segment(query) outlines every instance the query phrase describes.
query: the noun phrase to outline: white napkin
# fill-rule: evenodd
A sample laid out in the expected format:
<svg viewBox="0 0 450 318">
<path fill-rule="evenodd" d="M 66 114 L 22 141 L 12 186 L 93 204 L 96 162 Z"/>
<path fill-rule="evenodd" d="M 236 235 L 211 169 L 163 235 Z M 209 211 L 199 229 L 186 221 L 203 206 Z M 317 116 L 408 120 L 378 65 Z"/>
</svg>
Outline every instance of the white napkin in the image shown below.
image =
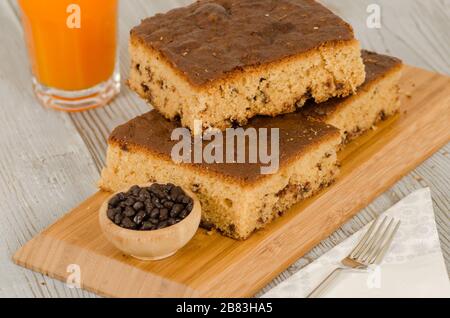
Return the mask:
<svg viewBox="0 0 450 318">
<path fill-rule="evenodd" d="M 401 221 L 401 225 L 387 254 L 381 266 L 373 267 L 368 272 L 343 272 L 329 288 L 321 296 L 328 298 L 340 297 L 345 298 L 351 297 L 360 298 L 385 297 L 389 298 L 404 297 L 408 298 L 429 297 L 450 298 L 450 285 L 440 245 L 434 217 L 431 195 L 430 190 L 427 188 L 416 191 L 401 201 L 384 213 Z M 338 262 L 350 252 L 367 230 L 369 225 L 367 226 L 286 280 L 263 296 L 276 298 L 281 297 L 291 298 L 304 297 L 325 277 L 338 266 Z"/>
</svg>

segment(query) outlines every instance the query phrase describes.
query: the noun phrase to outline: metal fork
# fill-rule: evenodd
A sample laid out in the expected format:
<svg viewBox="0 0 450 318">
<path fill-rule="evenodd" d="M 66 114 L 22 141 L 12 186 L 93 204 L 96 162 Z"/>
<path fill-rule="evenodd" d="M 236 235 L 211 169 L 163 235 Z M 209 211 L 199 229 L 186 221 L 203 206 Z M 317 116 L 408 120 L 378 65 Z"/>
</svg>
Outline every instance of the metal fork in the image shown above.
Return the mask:
<svg viewBox="0 0 450 318">
<path fill-rule="evenodd" d="M 315 298 L 319 296 L 339 274 L 342 271 L 351 269 L 362 270 L 366 270 L 370 265 L 379 264 L 381 263 L 393 240 L 395 234 L 400 226 L 400 222 L 393 219 L 389 221 L 388 217 L 385 217 L 380 223 L 378 218 L 374 220 L 368 231 L 348 256 L 341 261 L 342 266 L 337 268 L 326 277 L 306 298 Z"/>
</svg>

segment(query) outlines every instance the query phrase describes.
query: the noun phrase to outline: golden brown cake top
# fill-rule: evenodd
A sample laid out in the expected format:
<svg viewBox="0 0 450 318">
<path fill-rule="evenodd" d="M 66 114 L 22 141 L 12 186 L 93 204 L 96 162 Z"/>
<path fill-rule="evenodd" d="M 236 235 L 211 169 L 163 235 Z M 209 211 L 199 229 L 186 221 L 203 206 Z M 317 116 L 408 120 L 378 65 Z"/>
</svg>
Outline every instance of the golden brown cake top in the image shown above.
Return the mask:
<svg viewBox="0 0 450 318">
<path fill-rule="evenodd" d="M 131 35 L 146 45 L 160 52 L 174 67 L 182 72 L 193 84 L 202 85 L 220 78 L 229 72 L 241 70 L 246 67 L 264 64 L 309 51 L 327 43 L 352 40 L 354 36 L 352 27 L 326 8 L 313 0 L 201 0 L 189 6 L 172 10 L 165 14 L 160 14 L 143 20 L 140 25 L 131 30 Z"/>
<path fill-rule="evenodd" d="M 358 91 L 363 91 L 370 88 L 374 84 L 381 78 L 382 78 L 392 71 L 401 67 L 403 62 L 397 58 L 364 50 L 363 49 L 362 54 L 363 61 L 365 65 L 366 75 L 366 79 L 362 86 L 358 88 Z M 312 101 L 308 101 L 306 105 L 300 110 L 304 115 L 318 119 L 324 119 L 332 114 L 345 105 L 345 101 L 353 97 L 352 95 L 345 98 L 333 98 L 325 102 L 318 104 Z"/>
<path fill-rule="evenodd" d="M 248 132 L 248 128 L 255 128 L 256 132 L 261 132 L 260 128 L 267 128 L 267 136 L 268 152 L 270 155 L 272 147 L 270 141 L 273 132 L 270 128 L 279 128 L 279 165 L 280 169 L 285 165 L 313 149 L 313 147 L 329 141 L 335 143 L 340 141 L 340 134 L 338 129 L 320 122 L 307 120 L 304 116 L 298 113 L 293 113 L 272 118 L 266 117 L 254 117 L 243 130 Z M 165 160 L 172 160 L 171 154 L 173 147 L 179 142 L 171 140 L 173 130 L 180 127 L 175 123 L 167 120 L 157 112 L 153 110 L 135 118 L 127 123 L 116 128 L 110 136 L 109 143 L 120 146 L 123 151 L 144 150 Z M 186 163 L 207 173 L 210 172 L 215 173 L 224 178 L 228 178 L 247 183 L 265 177 L 261 173 L 261 167 L 268 165 L 258 159 L 258 163 L 215 163 L 211 164 L 203 163 Z M 222 145 L 224 152 L 223 162 L 226 162 L 227 147 L 226 136 L 224 132 Z M 249 146 L 247 138 L 246 145 L 246 162 L 249 162 Z M 193 146 L 193 139 L 188 129 L 186 133 Z M 203 149 L 211 142 L 203 139 Z M 237 141 L 234 149 L 236 154 Z M 261 133 L 257 133 L 258 139 Z M 193 151 L 191 158 L 195 155 Z"/>
</svg>

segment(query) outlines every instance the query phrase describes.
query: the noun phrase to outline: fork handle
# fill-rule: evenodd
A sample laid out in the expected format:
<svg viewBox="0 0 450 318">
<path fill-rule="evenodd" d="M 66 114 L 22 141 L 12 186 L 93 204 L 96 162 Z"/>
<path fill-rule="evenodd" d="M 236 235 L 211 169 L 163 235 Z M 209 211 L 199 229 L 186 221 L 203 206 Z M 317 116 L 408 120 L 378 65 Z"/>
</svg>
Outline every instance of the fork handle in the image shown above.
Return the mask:
<svg viewBox="0 0 450 318">
<path fill-rule="evenodd" d="M 345 270 L 345 268 L 339 267 L 334 270 L 313 290 L 308 294 L 306 298 L 315 298 L 319 297 L 322 293 L 331 283 L 341 272 Z"/>
</svg>

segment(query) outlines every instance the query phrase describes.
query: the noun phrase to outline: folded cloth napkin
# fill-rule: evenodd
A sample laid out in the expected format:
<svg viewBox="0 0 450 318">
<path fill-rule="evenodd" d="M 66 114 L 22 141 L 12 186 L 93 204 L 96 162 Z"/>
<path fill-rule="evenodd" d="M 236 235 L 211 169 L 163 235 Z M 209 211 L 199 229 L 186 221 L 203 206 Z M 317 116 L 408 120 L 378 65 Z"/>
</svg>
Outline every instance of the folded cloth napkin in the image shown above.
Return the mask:
<svg viewBox="0 0 450 318">
<path fill-rule="evenodd" d="M 410 298 L 427 297 L 450 298 L 450 285 L 439 241 L 434 215 L 430 190 L 427 188 L 416 191 L 398 203 L 383 214 L 401 220 L 401 225 L 395 237 L 391 247 L 380 266 L 373 266 L 367 271 L 342 272 L 334 282 L 321 296 L 328 298 L 374 298 L 379 297 L 394 298 L 401 297 Z M 345 257 L 354 247 L 368 229 L 369 224 L 358 232 L 265 294 L 263 297 L 281 298 L 304 297 L 324 278 L 334 269 L 338 266 L 339 261 Z"/>
</svg>

